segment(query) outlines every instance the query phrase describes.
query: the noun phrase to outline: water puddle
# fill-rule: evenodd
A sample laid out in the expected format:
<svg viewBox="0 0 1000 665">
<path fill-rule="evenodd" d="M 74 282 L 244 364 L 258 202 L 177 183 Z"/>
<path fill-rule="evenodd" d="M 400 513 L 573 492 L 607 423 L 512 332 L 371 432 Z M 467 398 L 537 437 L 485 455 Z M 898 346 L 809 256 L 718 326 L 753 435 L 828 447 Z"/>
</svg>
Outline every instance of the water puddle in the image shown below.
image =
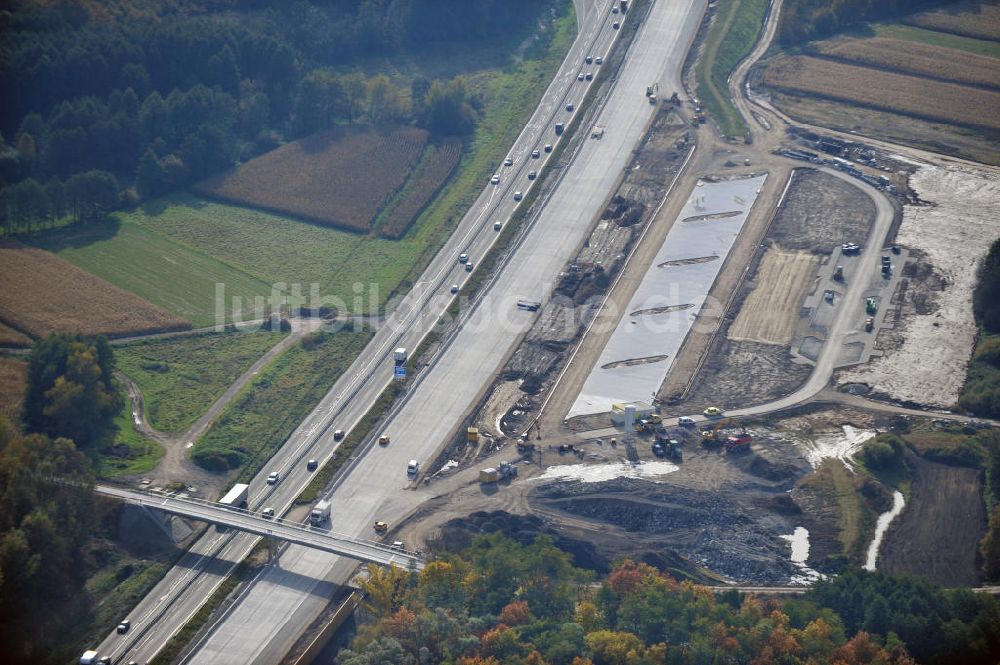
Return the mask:
<svg viewBox="0 0 1000 665">
<path fill-rule="evenodd" d="M 821 431 L 807 437 L 794 435 L 790 437 L 795 445 L 800 448 L 803 455 L 813 468 L 818 468 L 825 459 L 832 458 L 840 460 L 849 470 L 853 471 L 852 457 L 862 448 L 863 444 L 875 435 L 875 431 L 856 428 L 850 425 L 843 425 L 840 432 L 832 431 Z"/>
<path fill-rule="evenodd" d="M 791 584 L 807 586 L 825 577 L 820 573 L 812 569 L 806 565 L 810 547 L 808 530 L 803 527 L 798 526 L 791 535 L 781 535 L 780 537 L 790 543 L 791 549 L 790 561 L 801 571 L 801 575 L 793 575 L 790 580 Z"/>
<path fill-rule="evenodd" d="M 632 464 L 627 462 L 600 464 L 588 464 L 560 465 L 549 467 L 538 479 L 573 480 L 578 480 L 582 482 L 603 482 L 623 477 L 631 478 L 655 479 L 661 476 L 677 471 L 679 467 L 671 463 L 659 461 L 651 461 L 638 464 Z"/>
<path fill-rule="evenodd" d="M 876 562 L 880 546 L 885 532 L 892 521 L 903 510 L 905 503 L 904 498 L 901 492 L 895 491 L 893 495 L 893 505 L 891 509 L 878 517 L 874 537 L 870 545 L 867 553 L 866 562 L 863 567 L 866 571 L 876 571 Z"/>
</svg>

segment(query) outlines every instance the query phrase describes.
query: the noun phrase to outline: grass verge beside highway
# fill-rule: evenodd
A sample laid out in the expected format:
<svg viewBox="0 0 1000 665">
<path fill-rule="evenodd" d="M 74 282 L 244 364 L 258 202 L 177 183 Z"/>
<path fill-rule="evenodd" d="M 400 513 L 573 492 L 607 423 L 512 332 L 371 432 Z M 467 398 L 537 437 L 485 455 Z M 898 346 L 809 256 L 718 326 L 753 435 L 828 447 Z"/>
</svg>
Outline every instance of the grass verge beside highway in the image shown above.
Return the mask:
<svg viewBox="0 0 1000 665">
<path fill-rule="evenodd" d="M 241 467 L 240 480 L 247 480 L 257 473 L 321 399 L 373 336 L 371 331 L 344 331 L 335 333 L 311 333 L 269 365 L 234 399 L 217 421 L 193 447 L 192 459 L 206 469 L 219 471 Z"/>
<path fill-rule="evenodd" d="M 696 73 L 701 101 L 713 116 L 723 134 L 730 137 L 743 136 L 747 130 L 746 124 L 729 97 L 727 82 L 730 74 L 736 66 L 752 49 L 762 28 L 768 5 L 768 0 L 732 0 L 717 4 L 717 14 L 707 38 L 704 51 L 696 67 Z"/>
<path fill-rule="evenodd" d="M 89 450 L 95 473 L 99 478 L 111 478 L 142 474 L 153 470 L 165 453 L 164 449 L 156 442 L 145 437 L 137 431 L 132 417 L 133 405 L 127 393 L 123 391 L 124 405 L 114 420 L 114 425 L 117 429 L 114 438 L 113 445 Z"/>
<path fill-rule="evenodd" d="M 227 388 L 257 360 L 284 337 L 286 333 L 256 331 L 252 332 L 213 332 L 181 337 L 144 340 L 115 348 L 116 366 L 137 384 L 143 395 L 147 419 L 155 429 L 165 432 L 179 432 L 190 426 L 225 392 Z"/>
</svg>

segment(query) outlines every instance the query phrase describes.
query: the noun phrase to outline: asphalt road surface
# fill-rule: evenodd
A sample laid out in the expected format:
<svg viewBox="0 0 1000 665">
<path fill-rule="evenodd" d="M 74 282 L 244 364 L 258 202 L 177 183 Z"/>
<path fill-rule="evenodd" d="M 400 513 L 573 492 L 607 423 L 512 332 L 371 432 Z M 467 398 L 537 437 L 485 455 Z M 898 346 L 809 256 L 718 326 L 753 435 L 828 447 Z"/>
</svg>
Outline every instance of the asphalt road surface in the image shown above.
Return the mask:
<svg viewBox="0 0 1000 665">
<path fill-rule="evenodd" d="M 605 106 L 595 122 L 608 128 L 603 140 L 586 140 L 511 261 L 505 265 L 466 323 L 450 341 L 436 363 L 427 369 L 385 428 L 393 442 L 387 447 L 372 447 L 358 461 L 332 493 L 334 528 L 345 534 L 370 534 L 375 519 L 396 524 L 432 493 L 433 487 L 412 487 L 406 472 L 408 460 L 429 461 L 460 425 L 464 415 L 491 382 L 500 364 L 518 341 L 519 331 L 529 324 L 534 314 L 517 310 L 517 299 L 547 300 L 556 275 L 576 251 L 619 180 L 656 110 L 644 96 L 646 86 L 657 80 L 663 90 L 672 90 L 705 8 L 704 0 L 658 1 L 642 24 Z M 325 605 L 336 585 L 346 581 L 355 563 L 292 545 L 282 553 L 277 565 L 266 567 L 234 606 L 195 650 L 188 663 L 276 663 Z M 522 163 L 519 143 L 513 169 Z"/>
<path fill-rule="evenodd" d="M 611 28 L 610 13 L 596 8 L 610 4 L 577 2 L 578 9 L 583 8 L 580 31 L 560 69 L 543 96 L 541 102 L 509 153 L 515 159 L 512 167 L 497 168 L 502 180 L 497 186 L 484 183 L 485 188 L 448 241 L 363 352 L 292 435 L 259 476 L 250 483 L 250 508 L 274 507 L 281 515 L 308 482 L 306 459 L 328 460 L 337 444 L 332 437 L 333 429 L 351 430 L 393 377 L 392 351 L 399 345 L 411 349 L 431 330 L 454 296 L 448 291 L 451 284 L 462 284 L 469 275 L 455 259 L 460 252 L 468 252 L 475 261 L 495 242 L 494 221 L 505 223 L 516 207 L 514 191 L 528 192 L 527 171 L 543 169 L 547 155 L 543 150 L 539 159 L 530 159 L 531 151 L 560 140 L 554 133 L 555 122 L 568 122 L 571 115 L 564 107 L 570 101 L 577 105 L 592 82 L 576 80 L 580 70 L 597 72 L 600 66 L 584 64 L 585 55 L 604 55 L 621 32 Z M 220 584 L 236 562 L 243 559 L 256 542 L 256 536 L 218 532 L 213 527 L 204 534 L 129 615 L 133 628 L 124 636 L 112 632 L 98 648 L 99 653 L 120 660 L 149 661 L 188 620 Z M 275 485 L 265 484 L 264 478 L 271 470 L 280 472 L 281 480 Z M 295 577 L 292 587 L 309 587 L 314 581 Z M 235 656 L 211 662 L 247 663 L 252 661 Z M 271 662 L 277 650 L 271 649 L 259 662 Z M 329 555 L 317 552 L 320 563 L 329 563 Z M 384 485 L 380 490 L 391 491 L 396 488 Z M 338 525 L 342 532 L 349 525 Z"/>
</svg>

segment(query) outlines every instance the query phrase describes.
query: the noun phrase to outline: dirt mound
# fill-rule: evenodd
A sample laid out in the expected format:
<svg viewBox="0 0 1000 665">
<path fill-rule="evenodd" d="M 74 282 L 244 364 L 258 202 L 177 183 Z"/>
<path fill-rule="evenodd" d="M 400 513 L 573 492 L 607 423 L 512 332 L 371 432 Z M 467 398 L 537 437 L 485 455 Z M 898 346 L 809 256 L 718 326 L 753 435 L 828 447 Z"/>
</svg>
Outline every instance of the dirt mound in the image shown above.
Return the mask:
<svg viewBox="0 0 1000 665">
<path fill-rule="evenodd" d="M 533 492 L 534 497 L 547 509 L 613 525 L 629 533 L 634 544 L 658 543 L 667 551 L 671 550 L 689 561 L 708 568 L 732 580 L 758 584 L 784 584 L 799 571 L 790 563 L 787 543 L 779 539 L 779 530 L 788 528 L 774 520 L 766 521 L 755 516 L 744 501 L 737 501 L 719 493 L 631 479 L 620 479 L 601 483 L 557 483 L 541 486 Z"/>
</svg>

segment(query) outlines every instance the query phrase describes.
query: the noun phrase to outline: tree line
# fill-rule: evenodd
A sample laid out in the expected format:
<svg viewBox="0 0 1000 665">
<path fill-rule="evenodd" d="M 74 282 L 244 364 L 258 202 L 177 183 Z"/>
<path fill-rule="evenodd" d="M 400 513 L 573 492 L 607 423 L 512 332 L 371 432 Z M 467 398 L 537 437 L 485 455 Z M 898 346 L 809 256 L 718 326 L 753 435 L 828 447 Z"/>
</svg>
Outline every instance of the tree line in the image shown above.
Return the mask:
<svg viewBox="0 0 1000 665">
<path fill-rule="evenodd" d="M 113 376 L 114 360 L 112 349 L 105 338 L 58 333 L 32 345 L 26 374 L 27 386 L 20 423 L 26 431 L 0 417 L 0 547 L 0 652 L 12 663 L 58 662 L 53 645 L 65 645 L 65 635 L 93 610 L 93 602 L 84 585 L 94 562 L 87 560 L 88 545 L 93 539 L 100 512 L 92 490 L 95 478 L 87 451 L 112 445 L 116 432 L 113 420 L 124 402 Z"/>
<path fill-rule="evenodd" d="M 478 536 L 466 550 L 431 561 L 419 574 L 369 567 L 369 579 L 362 583 L 364 616 L 353 642 L 337 656 L 341 665 L 452 663 L 459 665 L 672 665 L 730 663 L 806 665 L 899 665 L 961 663 L 995 663 L 1000 655 L 1000 604 L 993 596 L 966 591 L 944 591 L 919 578 L 853 571 L 820 583 L 801 598 L 757 598 L 730 591 L 719 594 L 673 577 L 646 564 L 622 561 L 596 583 L 593 572 L 574 567 L 568 554 L 556 548 L 547 536 L 524 545 L 497 534 Z"/>
<path fill-rule="evenodd" d="M 847 30 L 864 23 L 910 13 L 935 6 L 954 4 L 960 0 L 789 0 L 783 3 L 777 35 L 780 42 L 786 46 L 792 46 Z"/>
<path fill-rule="evenodd" d="M 466 135 L 473 130 L 481 102 L 469 94 L 462 80 L 429 81 L 419 77 L 401 86 L 383 75 L 365 76 L 349 67 L 353 58 L 390 54 L 434 42 L 492 38 L 529 25 L 540 6 L 527 0 L 374 0 L 282 3 L 260 0 L 237 3 L 232 10 L 203 15 L 172 13 L 155 20 L 91 21 L 77 3 L 23 4 L 2 15 L 0 27 L 7 38 L 0 47 L 0 88 L 6 101 L 0 108 L 0 225 L 8 232 L 28 231 L 63 220 L 88 221 L 103 216 L 107 211 L 182 187 L 292 139 L 345 122 L 413 122 L 438 134 Z"/>
</svg>

